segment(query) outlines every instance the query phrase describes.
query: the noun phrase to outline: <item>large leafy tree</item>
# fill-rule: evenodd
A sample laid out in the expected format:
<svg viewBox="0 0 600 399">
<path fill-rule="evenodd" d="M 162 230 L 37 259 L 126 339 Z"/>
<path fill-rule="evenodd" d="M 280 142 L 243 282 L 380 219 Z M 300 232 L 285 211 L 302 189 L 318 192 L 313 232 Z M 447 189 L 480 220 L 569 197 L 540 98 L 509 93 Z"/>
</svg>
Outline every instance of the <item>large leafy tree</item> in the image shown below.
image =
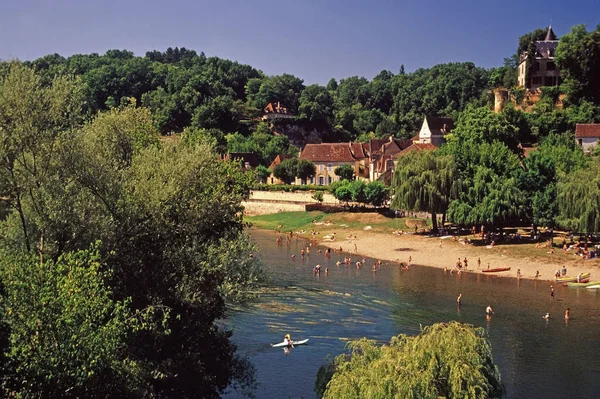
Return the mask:
<svg viewBox="0 0 600 399">
<path fill-rule="evenodd" d="M 120 351 L 122 356 L 135 363 L 137 379 L 129 379 L 132 391 L 143 390 L 146 396 L 157 395 L 215 397 L 233 383 L 244 389 L 253 387 L 252 368 L 236 354 L 228 332 L 214 323 L 225 315 L 226 301 L 243 299 L 261 276 L 256 260 L 247 255 L 254 249 L 243 232 L 241 199 L 247 198 L 252 177 L 231 164 L 222 162 L 209 146 L 192 140 L 161 142 L 149 110 L 130 105 L 103 113 L 80 129 L 71 119 L 77 115 L 67 100 L 77 93 L 75 81 L 57 77 L 49 87 L 38 84 L 36 75 L 18 64 L 2 83 L 0 106 L 3 140 L 2 187 L 10 205 L 6 219 L 0 222 L 0 246 L 9 254 L 22 253 L 56 262 L 68 253 L 88 249 L 91 243 L 100 240 L 99 253 L 111 269 L 109 274 L 110 298 L 116 305 L 127 302 L 133 312 L 159 309 L 151 322 L 160 322 L 161 329 L 133 331 Z M 20 273 L 13 282 L 4 280 L 6 287 L 28 283 Z M 52 307 L 46 316 L 60 320 L 60 307 Z"/>
<path fill-rule="evenodd" d="M 455 322 L 437 324 L 424 328 L 420 334 L 413 337 L 401 335 L 392 338 L 389 345 L 379 345 L 373 341 L 364 339 L 350 343 L 351 355 L 344 354 L 335 358 L 332 364 L 320 369 L 315 390 L 325 398 L 378 398 L 399 397 L 438 398 L 442 397 L 455 398 L 496 398 L 501 396 L 503 391 L 499 370 L 493 362 L 490 344 L 483 329 Z"/>
<path fill-rule="evenodd" d="M 560 215 L 558 219 L 559 225 L 577 231 L 592 233 L 600 231 L 600 165 L 596 159 L 589 167 L 562 177 L 559 181 L 557 187 L 558 204 Z"/>
<path fill-rule="evenodd" d="M 581 149 L 577 147 L 571 133 L 561 135 L 549 135 L 542 143 L 529 157 L 524 160 L 524 168 L 516 170 L 517 183 L 519 188 L 531 202 L 526 203 L 526 210 L 528 217 L 534 224 L 552 227 L 556 226 L 556 219 L 558 215 L 557 190 L 556 186 L 559 179 L 584 167 L 588 163 Z"/>
<path fill-rule="evenodd" d="M 119 396 L 130 397 L 144 397 L 144 385 L 139 383 L 140 364 L 127 355 L 127 341 L 135 330 L 143 329 L 147 314 L 131 312 L 128 300 L 113 301 L 112 291 L 106 284 L 111 270 L 101 263 L 97 249 L 62 254 L 57 261 L 47 260 L 41 263 L 37 256 L 1 256 L 3 266 L 0 272 L 6 284 L 6 296 L 2 303 L 10 333 L 10 350 L 6 353 L 9 366 L 3 374 L 2 387 L 13 395 L 28 397 L 62 397 L 66 398 Z"/>
<path fill-rule="evenodd" d="M 345 164 L 335 168 L 334 173 L 341 178 L 339 179 L 341 180 L 352 180 L 354 177 L 354 169 L 351 165 L 347 164 Z"/>
<path fill-rule="evenodd" d="M 600 72 L 597 67 L 600 62 L 600 25 L 594 30 L 588 33 L 584 25 L 573 26 L 570 32 L 562 37 L 560 42 L 556 51 L 556 62 L 565 81 L 563 86 L 573 102 L 578 102 L 581 100 L 588 100 L 596 103 L 600 102 Z"/>
<path fill-rule="evenodd" d="M 392 208 L 410 210 L 430 212 L 432 216 L 433 230 L 437 232 L 437 214 L 445 214 L 451 201 L 459 196 L 462 188 L 461 178 L 456 163 L 451 155 L 443 155 L 436 151 L 423 151 L 410 153 L 398 159 L 393 178 L 391 190 L 393 194 Z"/>
</svg>

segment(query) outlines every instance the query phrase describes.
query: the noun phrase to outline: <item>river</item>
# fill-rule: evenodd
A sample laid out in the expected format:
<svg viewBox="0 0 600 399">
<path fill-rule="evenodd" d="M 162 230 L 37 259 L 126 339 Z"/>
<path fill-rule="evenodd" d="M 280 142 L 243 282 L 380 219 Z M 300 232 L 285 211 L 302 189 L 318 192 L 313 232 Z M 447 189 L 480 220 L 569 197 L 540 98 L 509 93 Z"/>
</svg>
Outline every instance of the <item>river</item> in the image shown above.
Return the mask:
<svg viewBox="0 0 600 399">
<path fill-rule="evenodd" d="M 358 269 L 354 266 L 335 266 L 346 254 L 332 253 L 329 261 L 312 246 L 310 255 L 301 260 L 299 252 L 307 243 L 301 240 L 290 245 L 277 246 L 273 233 L 253 230 L 252 235 L 260 249 L 259 254 L 272 278 L 271 288 L 254 303 L 232 311 L 225 324 L 234 330 L 232 339 L 238 346 L 239 353 L 248 357 L 256 367 L 259 384 L 256 398 L 315 398 L 314 384 L 317 371 L 328 355 L 333 357 L 344 352 L 347 340 L 366 337 L 386 344 L 396 334 L 418 334 L 421 327 L 435 323 L 456 320 L 487 329 L 492 346 L 494 361 L 499 367 L 508 398 L 591 398 L 600 396 L 600 350 L 598 342 L 600 328 L 599 291 L 579 288 L 556 287 L 555 299 L 551 298 L 549 281 L 526 281 L 467 272 L 460 276 L 446 274 L 440 269 L 413 265 L 409 271 L 402 270 L 394 263 L 384 264 L 376 274 L 371 271 L 372 259 L 367 260 L 368 268 Z M 310 338 L 308 345 L 294 348 L 286 355 L 283 349 L 271 348 L 268 344 L 282 342 L 284 333 L 290 333 L 295 340 Z M 491 305 L 495 313 L 490 322 L 485 319 L 485 307 Z M 313 275 L 311 267 L 320 263 L 323 271 L 320 276 Z M 568 306 L 572 317 L 566 324 L 563 313 Z M 233 390 L 223 396 L 229 399 L 241 397 Z M 457 309 L 456 298 L 462 292 L 462 306 Z M 546 321 L 542 317 L 547 311 L 551 318 Z M 360 259 L 354 254 L 353 262 Z"/>
</svg>

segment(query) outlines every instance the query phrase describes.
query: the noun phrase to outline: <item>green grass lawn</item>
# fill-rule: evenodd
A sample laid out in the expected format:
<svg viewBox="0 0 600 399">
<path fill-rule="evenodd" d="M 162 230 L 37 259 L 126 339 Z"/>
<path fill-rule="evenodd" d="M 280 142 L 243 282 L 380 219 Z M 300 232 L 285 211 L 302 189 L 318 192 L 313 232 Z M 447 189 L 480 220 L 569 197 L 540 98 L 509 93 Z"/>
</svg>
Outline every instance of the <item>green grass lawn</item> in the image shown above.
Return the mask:
<svg viewBox="0 0 600 399">
<path fill-rule="evenodd" d="M 314 219 L 318 222 L 329 222 L 338 226 L 342 224 L 351 229 L 362 229 L 366 226 L 371 226 L 373 231 L 379 232 L 390 233 L 396 230 L 412 230 L 405 225 L 406 218 L 389 218 L 377 213 L 339 212 L 341 213 L 326 213 L 319 211 L 312 211 L 310 212 L 284 212 L 276 214 L 252 216 L 248 216 L 244 217 L 244 221 L 250 223 L 256 228 L 272 230 L 276 229 L 286 231 L 311 230 L 317 227 L 312 223 Z M 430 225 L 430 221 L 428 221 L 428 226 Z"/>
</svg>

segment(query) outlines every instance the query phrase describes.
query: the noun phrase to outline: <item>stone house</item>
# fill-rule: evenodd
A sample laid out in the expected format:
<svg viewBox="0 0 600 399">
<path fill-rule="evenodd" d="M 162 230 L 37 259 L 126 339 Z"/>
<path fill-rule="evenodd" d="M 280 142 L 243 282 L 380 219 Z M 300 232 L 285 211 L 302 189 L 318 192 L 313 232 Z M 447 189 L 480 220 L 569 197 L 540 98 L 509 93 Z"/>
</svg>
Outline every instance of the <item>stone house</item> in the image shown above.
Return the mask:
<svg viewBox="0 0 600 399">
<path fill-rule="evenodd" d="M 354 174 L 359 178 L 368 178 L 368 172 L 364 173 L 366 168 L 367 172 L 369 167 L 365 165 L 368 160 L 363 143 L 323 143 L 319 144 L 307 144 L 300 154 L 299 160 L 305 159 L 313 163 L 316 168 L 316 175 L 307 183 L 321 185 L 328 185 L 341 179 L 334 172 L 337 167 L 344 165 L 350 165 L 354 170 Z"/>
<path fill-rule="evenodd" d="M 528 62 L 532 62 L 527 51 L 520 55 L 520 62 L 518 68 L 518 87 L 526 87 L 533 90 L 543 86 L 557 86 L 561 84 L 560 72 L 555 63 L 555 52 L 559 41 L 550 26 L 544 40 L 535 42 L 536 49 L 533 59 L 534 64 L 528 82 L 527 79 L 527 71 L 529 67 Z"/>
<path fill-rule="evenodd" d="M 410 140 L 414 143 L 431 144 L 437 147 L 441 146 L 445 141 L 444 135 L 449 134 L 454 127 L 454 123 L 452 118 L 433 117 L 427 116 L 424 119 L 422 126 L 418 134 L 417 134 Z"/>
<path fill-rule="evenodd" d="M 600 124 L 576 124 L 575 138 L 577 143 L 585 152 L 589 152 L 598 146 L 600 138 Z"/>
<path fill-rule="evenodd" d="M 276 104 L 270 103 L 265 107 L 263 111 L 264 111 L 263 115 L 261 119 L 265 121 L 276 119 L 292 119 L 296 116 L 289 112 L 287 108 L 282 106 L 278 101 Z"/>
<path fill-rule="evenodd" d="M 411 140 L 396 139 L 391 136 L 387 139 L 376 139 L 370 140 L 368 144 L 369 164 L 369 180 L 372 181 L 380 180 L 384 175 L 393 173 L 394 163 L 394 156 L 413 144 Z M 386 181 L 389 179 L 383 179 Z"/>
</svg>

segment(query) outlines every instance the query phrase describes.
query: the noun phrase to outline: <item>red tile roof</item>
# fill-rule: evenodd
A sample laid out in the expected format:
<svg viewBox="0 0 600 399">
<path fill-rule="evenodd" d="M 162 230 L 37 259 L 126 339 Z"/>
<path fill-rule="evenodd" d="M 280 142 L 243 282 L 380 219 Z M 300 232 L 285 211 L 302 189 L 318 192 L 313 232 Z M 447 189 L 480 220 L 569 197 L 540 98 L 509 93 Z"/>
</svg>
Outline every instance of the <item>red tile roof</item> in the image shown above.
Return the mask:
<svg viewBox="0 0 600 399">
<path fill-rule="evenodd" d="M 280 164 L 283 160 L 294 158 L 294 156 L 292 155 L 283 155 L 279 154 L 281 155 L 277 155 L 275 159 L 272 162 L 269 167 L 269 169 L 273 170 L 276 165 Z"/>
<path fill-rule="evenodd" d="M 352 154 L 351 149 L 351 143 L 324 143 L 320 144 L 307 144 L 302 151 L 298 159 L 305 159 L 314 162 L 353 162 L 357 160 Z"/>
<path fill-rule="evenodd" d="M 576 129 L 575 138 L 600 138 L 600 124 L 576 124 Z"/>
<path fill-rule="evenodd" d="M 397 154 L 393 156 L 394 159 L 405 155 L 410 152 L 416 151 L 418 152 L 426 150 L 434 150 L 438 148 L 434 145 L 430 143 L 413 143 L 412 145 L 406 148 Z"/>
<path fill-rule="evenodd" d="M 354 157 L 358 159 L 362 159 L 367 157 L 366 153 L 364 151 L 363 144 L 361 143 L 351 143 L 351 150 Z"/>
</svg>

